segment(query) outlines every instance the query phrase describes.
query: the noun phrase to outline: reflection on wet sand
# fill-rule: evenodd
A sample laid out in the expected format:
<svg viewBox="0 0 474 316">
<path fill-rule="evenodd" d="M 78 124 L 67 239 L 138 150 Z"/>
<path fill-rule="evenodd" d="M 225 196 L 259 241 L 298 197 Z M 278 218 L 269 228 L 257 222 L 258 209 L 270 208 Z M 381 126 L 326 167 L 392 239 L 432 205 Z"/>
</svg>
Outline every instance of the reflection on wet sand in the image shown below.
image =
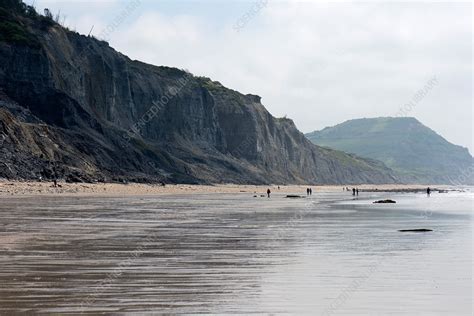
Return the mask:
<svg viewBox="0 0 474 316">
<path fill-rule="evenodd" d="M 313 311 L 346 313 L 352 303 L 334 304 L 341 292 L 354 278 L 364 280 L 359 284 L 358 295 L 365 294 L 357 304 L 363 313 L 373 308 L 366 270 L 384 260 L 391 266 L 393 256 L 397 256 L 405 269 L 391 275 L 409 278 L 413 275 L 406 268 L 419 269 L 423 262 L 412 254 L 422 252 L 435 256 L 449 250 L 456 255 L 463 236 L 451 236 L 461 226 L 470 227 L 469 215 L 432 214 L 430 225 L 435 230 L 429 235 L 400 234 L 396 229 L 425 220 L 412 211 L 401 208 L 396 212 L 365 205 L 330 205 L 333 201 L 348 197 L 329 192 L 306 199 L 290 200 L 275 194 L 271 199 L 253 198 L 246 194 L 228 194 L 146 197 L 2 197 L 0 232 L 0 314 L 17 312 L 75 314 L 150 312 L 189 313 L 225 313 L 236 312 L 309 313 Z M 424 288 L 426 279 L 437 275 L 438 268 L 417 275 L 412 285 Z M 414 309 L 427 305 L 426 297 L 439 294 L 427 287 L 418 300 L 414 297 Z M 449 284 L 449 290 L 465 289 L 466 283 Z M 400 296 L 404 289 L 390 289 Z M 380 291 L 380 284 L 375 281 L 374 289 Z M 382 267 L 370 273 L 384 273 Z M 462 294 L 460 308 L 466 308 Z M 445 245 L 444 238 L 453 243 Z"/>
</svg>

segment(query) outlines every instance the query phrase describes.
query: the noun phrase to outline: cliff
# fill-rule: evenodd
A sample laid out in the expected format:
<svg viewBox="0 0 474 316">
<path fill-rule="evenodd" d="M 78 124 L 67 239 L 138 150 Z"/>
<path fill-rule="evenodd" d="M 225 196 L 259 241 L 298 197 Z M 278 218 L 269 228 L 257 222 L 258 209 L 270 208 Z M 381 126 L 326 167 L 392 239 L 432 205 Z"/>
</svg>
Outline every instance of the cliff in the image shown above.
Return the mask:
<svg viewBox="0 0 474 316">
<path fill-rule="evenodd" d="M 197 183 L 392 183 L 396 181 L 390 170 L 381 163 L 313 145 L 295 126 L 291 120 L 275 118 L 262 105 L 258 96 L 241 94 L 207 78 L 197 77 L 185 71 L 167 67 L 159 67 L 132 60 L 116 51 L 104 42 L 69 31 L 45 17 L 30 12 L 24 9 L 1 8 L 0 41 L 0 177 L 28 179 L 60 177 L 72 181 L 155 181 Z"/>
</svg>

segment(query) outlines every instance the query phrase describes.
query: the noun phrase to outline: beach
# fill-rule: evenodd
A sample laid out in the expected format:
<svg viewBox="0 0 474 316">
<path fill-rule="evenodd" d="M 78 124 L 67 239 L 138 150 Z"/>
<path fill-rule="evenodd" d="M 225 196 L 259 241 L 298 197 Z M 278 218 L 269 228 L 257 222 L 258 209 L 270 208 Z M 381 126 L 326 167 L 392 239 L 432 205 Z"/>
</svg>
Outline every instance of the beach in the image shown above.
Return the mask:
<svg viewBox="0 0 474 316">
<path fill-rule="evenodd" d="M 284 1 L 96 1 L 0 0 L 0 315 L 169 315 L 474 316 L 474 154 L 472 107 L 472 2 L 416 2 Z"/>
<path fill-rule="evenodd" d="M 140 185 L 121 185 L 105 194 L 93 193 L 29 194 L 4 195 L 0 197 L 0 263 L 0 315 L 17 313 L 74 315 L 119 314 L 139 313 L 144 314 L 226 314 L 230 313 L 340 315 L 470 315 L 472 300 L 472 192 L 434 193 L 429 197 L 422 193 L 369 192 L 354 197 L 340 187 L 316 188 L 312 196 L 299 199 L 285 198 L 289 188 L 280 188 L 269 198 L 253 198 L 253 192 L 267 187 L 239 186 L 220 186 L 198 189 L 193 186 L 168 186 L 154 189 Z M 387 198 L 395 199 L 398 204 L 376 205 L 373 201 Z M 432 229 L 426 233 L 403 233 L 399 229 Z M 126 194 L 131 187 L 141 187 L 145 195 Z M 291 187 L 299 192 L 304 193 L 306 187 Z M 71 189 L 81 185 L 76 184 L 62 188 Z M 159 190 L 179 190 L 174 193 Z M 215 190 L 230 190 L 222 194 Z M 99 184 L 90 187 L 100 188 Z"/>
<path fill-rule="evenodd" d="M 52 182 L 16 181 L 5 181 L 0 181 L 0 195 L 106 195 L 151 195 L 174 194 L 190 194 L 235 193 L 266 194 L 266 191 L 269 187 L 273 193 L 306 194 L 306 188 L 311 187 L 315 192 L 344 192 L 343 188 L 349 188 L 358 187 L 361 191 L 368 190 L 392 191 L 403 190 L 425 190 L 427 186 L 423 185 L 389 184 L 373 185 L 375 184 L 321 186 L 317 185 L 280 185 L 276 184 L 266 185 L 249 185 L 227 184 L 203 185 L 169 184 L 163 186 L 159 184 L 149 184 L 131 183 L 127 184 L 115 183 L 72 183 L 58 182 L 59 186 L 54 187 Z M 442 186 L 438 185 L 436 188 L 450 189 L 450 186 Z"/>
</svg>

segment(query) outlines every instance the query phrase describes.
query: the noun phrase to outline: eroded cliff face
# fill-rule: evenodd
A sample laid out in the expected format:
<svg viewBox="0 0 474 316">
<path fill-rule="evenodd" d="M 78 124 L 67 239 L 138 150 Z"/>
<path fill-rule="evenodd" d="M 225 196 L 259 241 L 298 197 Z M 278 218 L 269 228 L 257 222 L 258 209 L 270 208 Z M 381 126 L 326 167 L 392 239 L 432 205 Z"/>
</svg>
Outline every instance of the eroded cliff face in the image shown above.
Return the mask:
<svg viewBox="0 0 474 316">
<path fill-rule="evenodd" d="M 207 78 L 196 77 L 180 69 L 154 66 L 131 60 L 113 49 L 106 43 L 65 30 L 57 25 L 40 28 L 28 18 L 17 17 L 32 36 L 38 40 L 39 46 L 32 46 L 4 41 L 0 43 L 0 104 L 1 161 L 0 177 L 17 178 L 60 177 L 72 180 L 117 180 L 204 183 L 391 183 L 397 181 L 383 164 L 312 145 L 296 128 L 291 120 L 274 118 L 262 105 L 258 96 L 241 94 Z"/>
</svg>

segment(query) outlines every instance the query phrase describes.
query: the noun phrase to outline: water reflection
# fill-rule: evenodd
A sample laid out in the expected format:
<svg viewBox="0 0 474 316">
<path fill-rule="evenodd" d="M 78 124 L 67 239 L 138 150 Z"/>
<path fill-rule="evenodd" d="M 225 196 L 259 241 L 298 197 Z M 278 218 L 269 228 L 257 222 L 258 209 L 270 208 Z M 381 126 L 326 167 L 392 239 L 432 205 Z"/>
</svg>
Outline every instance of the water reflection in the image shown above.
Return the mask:
<svg viewBox="0 0 474 316">
<path fill-rule="evenodd" d="M 472 293 L 471 252 L 472 221 L 470 216 L 472 195 L 447 195 L 431 199 L 430 216 L 420 216 L 426 209 L 426 201 L 415 195 L 396 196 L 400 203 L 395 206 L 375 206 L 369 202 L 378 195 L 356 201 L 342 194 L 320 193 L 308 199 L 289 200 L 275 194 L 271 199 L 250 197 L 246 194 L 117 198 L 81 197 L 2 197 L 0 232 L 0 314 L 13 312 L 78 314 L 149 312 L 180 313 L 253 313 L 372 314 L 387 313 L 412 315 L 414 311 L 430 314 L 470 314 Z M 402 234 L 397 229 L 419 227 L 434 229 L 428 234 Z M 333 204 L 342 199 L 348 199 L 347 203 Z M 444 273 L 449 266 L 451 273 Z"/>
</svg>

